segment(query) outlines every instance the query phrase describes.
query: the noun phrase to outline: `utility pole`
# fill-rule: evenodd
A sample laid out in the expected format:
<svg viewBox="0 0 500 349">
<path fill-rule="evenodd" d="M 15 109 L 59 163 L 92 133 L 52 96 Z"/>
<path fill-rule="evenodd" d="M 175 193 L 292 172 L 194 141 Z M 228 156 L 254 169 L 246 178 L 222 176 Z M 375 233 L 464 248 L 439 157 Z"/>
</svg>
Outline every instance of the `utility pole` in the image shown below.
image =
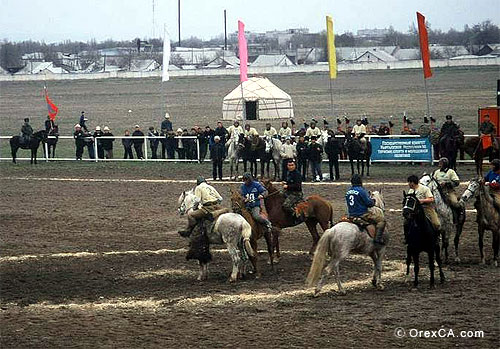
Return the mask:
<svg viewBox="0 0 500 349">
<path fill-rule="evenodd" d="M 181 21 L 180 23 L 181 19 L 181 12 L 180 7 L 181 5 L 180 0 L 178 0 L 178 45 L 180 48 L 181 44 Z"/>
<path fill-rule="evenodd" d="M 228 50 L 227 49 L 227 23 L 226 10 L 224 10 L 224 51 Z"/>
</svg>

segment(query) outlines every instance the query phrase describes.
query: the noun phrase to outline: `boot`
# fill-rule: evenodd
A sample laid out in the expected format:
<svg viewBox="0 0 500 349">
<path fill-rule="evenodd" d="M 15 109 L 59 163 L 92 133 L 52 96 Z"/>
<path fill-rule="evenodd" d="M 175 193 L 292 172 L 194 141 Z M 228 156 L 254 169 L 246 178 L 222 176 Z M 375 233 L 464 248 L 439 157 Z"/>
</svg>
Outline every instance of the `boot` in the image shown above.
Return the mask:
<svg viewBox="0 0 500 349">
<path fill-rule="evenodd" d="M 375 238 L 374 238 L 373 242 L 378 245 L 385 245 L 385 243 L 383 239 L 383 234 L 385 227 L 385 222 L 382 224 L 377 225 L 376 230 Z"/>
</svg>

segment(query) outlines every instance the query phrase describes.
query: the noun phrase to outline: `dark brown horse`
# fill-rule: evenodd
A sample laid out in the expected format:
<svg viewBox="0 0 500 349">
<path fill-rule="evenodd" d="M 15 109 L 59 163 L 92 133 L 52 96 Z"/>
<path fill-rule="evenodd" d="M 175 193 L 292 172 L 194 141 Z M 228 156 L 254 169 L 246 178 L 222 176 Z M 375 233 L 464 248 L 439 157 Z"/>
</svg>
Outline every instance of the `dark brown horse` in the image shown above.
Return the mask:
<svg viewBox="0 0 500 349">
<path fill-rule="evenodd" d="M 285 212 L 282 207 L 285 198 L 282 192 L 276 187 L 272 183 L 270 179 L 263 179 L 262 183 L 268 191 L 268 195 L 264 200 L 269 219 L 273 226 L 273 246 L 276 253 L 275 261 L 277 262 L 280 258 L 279 243 L 279 236 L 281 229 L 294 226 L 303 222 L 296 222 L 295 219 Z M 308 254 L 312 255 L 319 240 L 319 235 L 317 229 L 318 222 L 324 231 L 333 225 L 333 207 L 328 201 L 317 195 L 313 195 L 305 199 L 306 205 L 301 205 L 304 221 L 312 237 L 313 243 Z"/>
<path fill-rule="evenodd" d="M 499 158 L 499 149 L 494 145 L 488 149 L 483 149 L 482 144 L 480 137 L 473 137 L 466 139 L 463 146 L 466 153 L 474 160 L 476 167 L 476 173 L 481 176 L 482 172 L 482 167 L 483 159 L 488 156 L 490 161 L 496 158 Z M 500 140 L 497 138 L 497 145 Z"/>
<path fill-rule="evenodd" d="M 47 131 L 41 130 L 42 131 L 35 132 L 27 144 L 21 144 L 20 136 L 13 136 L 10 140 L 11 151 L 13 162 L 16 163 L 17 152 L 19 148 L 24 149 L 31 149 L 31 164 L 37 164 L 37 153 L 40 143 L 46 142 L 47 138 Z"/>
<path fill-rule="evenodd" d="M 230 189 L 231 195 L 231 204 L 233 212 L 239 214 L 244 217 L 246 221 L 250 224 L 252 231 L 250 242 L 253 250 L 257 252 L 257 242 L 260 238 L 264 237 L 266 241 L 271 266 L 273 266 L 273 249 L 271 237 L 270 233 L 260 224 L 255 221 L 250 212 L 246 209 L 244 199 L 239 192 L 232 189 Z M 260 277 L 260 273 L 257 261 L 258 255 L 257 253 L 253 256 L 249 256 L 251 262 L 253 266 L 255 271 L 256 277 Z"/>
</svg>

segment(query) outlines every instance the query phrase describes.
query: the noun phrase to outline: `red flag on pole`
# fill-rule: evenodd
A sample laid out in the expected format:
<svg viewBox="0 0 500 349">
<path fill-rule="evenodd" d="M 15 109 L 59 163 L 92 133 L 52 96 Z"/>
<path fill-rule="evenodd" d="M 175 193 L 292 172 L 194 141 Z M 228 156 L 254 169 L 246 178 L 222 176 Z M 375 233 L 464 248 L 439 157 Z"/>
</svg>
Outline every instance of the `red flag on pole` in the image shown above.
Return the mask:
<svg viewBox="0 0 500 349">
<path fill-rule="evenodd" d="M 54 121 L 58 112 L 58 108 L 50 99 L 48 95 L 48 92 L 46 87 L 44 87 L 45 93 L 45 97 L 47 104 L 48 110 L 48 114 L 51 120 Z"/>
<path fill-rule="evenodd" d="M 419 38 L 421 54 L 423 65 L 424 78 L 428 78 L 432 76 L 432 73 L 430 65 L 430 56 L 428 40 L 428 35 L 427 30 L 425 24 L 425 17 L 421 13 L 417 12 L 417 20 L 418 24 Z"/>
</svg>

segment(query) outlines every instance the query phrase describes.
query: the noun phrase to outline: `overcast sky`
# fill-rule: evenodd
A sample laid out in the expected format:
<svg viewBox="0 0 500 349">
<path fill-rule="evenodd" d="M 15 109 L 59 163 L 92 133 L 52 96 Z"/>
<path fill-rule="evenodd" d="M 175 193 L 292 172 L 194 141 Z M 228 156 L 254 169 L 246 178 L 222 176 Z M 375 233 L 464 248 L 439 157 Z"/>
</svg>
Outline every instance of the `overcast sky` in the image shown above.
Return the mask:
<svg viewBox="0 0 500 349">
<path fill-rule="evenodd" d="M 246 30 L 259 32 L 268 30 L 307 27 L 312 32 L 318 32 L 325 29 L 325 14 L 333 15 L 335 23 L 335 32 L 340 34 L 349 31 L 355 33 L 358 29 L 385 28 L 391 25 L 397 30 L 406 31 L 411 23 L 416 22 L 416 11 L 423 12 L 432 28 L 447 30 L 452 27 L 461 30 L 465 24 L 476 24 L 489 19 L 499 26 L 500 12 L 500 0 L 422 0 L 416 1 L 394 0 L 364 1 L 334 0 L 293 0 L 281 1 L 259 0 L 181 0 L 181 38 L 195 36 L 206 40 L 224 33 L 223 10 L 227 9 L 228 33 L 237 31 L 237 19 L 242 19 L 246 26 Z M 177 0 L 8 0 L 0 0 L 0 39 L 7 39 L 12 41 L 33 40 L 43 40 L 48 43 L 65 40 L 80 41 L 113 39 L 118 40 L 124 39 L 162 37 L 164 22 L 173 40 L 177 40 Z"/>
</svg>

